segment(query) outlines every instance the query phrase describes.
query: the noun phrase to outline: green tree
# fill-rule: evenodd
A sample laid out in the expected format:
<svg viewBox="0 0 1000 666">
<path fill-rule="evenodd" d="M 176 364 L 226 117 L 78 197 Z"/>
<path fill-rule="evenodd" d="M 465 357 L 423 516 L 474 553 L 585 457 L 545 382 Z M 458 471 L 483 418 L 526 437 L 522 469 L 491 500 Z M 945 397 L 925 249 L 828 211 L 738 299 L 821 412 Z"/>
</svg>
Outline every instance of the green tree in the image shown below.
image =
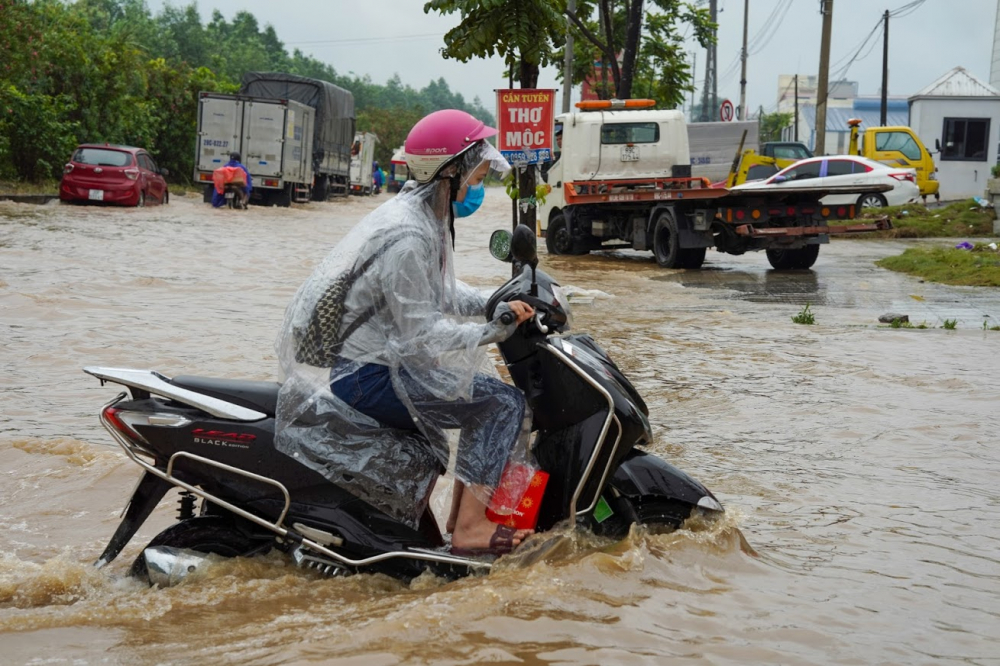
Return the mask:
<svg viewBox="0 0 1000 666">
<path fill-rule="evenodd" d="M 372 107 L 357 113 L 357 130 L 373 132 L 380 138 L 375 148 L 375 157 L 383 167 L 387 168 L 394 150 L 402 146 L 409 131 L 413 126 L 425 113 L 421 107 L 407 108 L 385 108 Z"/>
<path fill-rule="evenodd" d="M 250 12 L 238 12 L 229 21 L 218 11 L 204 24 L 194 3 L 179 8 L 168 4 L 154 17 L 143 0 L 0 0 L 0 155 L 0 178 L 38 180 L 58 177 L 75 144 L 90 141 L 141 145 L 152 152 L 160 166 L 169 168 L 172 181 L 188 181 L 192 175 L 199 91 L 236 92 L 246 70 L 283 71 L 328 81 L 354 92 L 359 128 L 386 135 L 380 158 L 399 145 L 401 126 L 411 126 L 422 112 L 448 107 L 463 109 L 492 124 L 492 116 L 477 99 L 470 104 L 441 78 L 419 90 L 403 84 L 398 75 L 383 85 L 353 74 L 340 74 L 331 66 L 297 50 L 289 54 L 272 25 L 261 25 Z"/>
<path fill-rule="evenodd" d="M 444 14 L 459 12 L 462 18 L 459 24 L 447 32 L 444 38 L 445 46 L 440 50 L 443 57 L 467 62 L 473 58 L 486 58 L 498 55 L 504 58 L 511 79 L 519 81 L 522 88 L 536 88 L 539 68 L 552 62 L 556 47 L 563 46 L 565 37 L 564 0 L 432 0 L 424 4 L 425 14 L 434 11 Z M 535 169 L 524 169 L 520 174 L 518 191 L 524 193 L 535 192 Z M 534 206 L 521 207 L 521 223 L 535 228 L 536 211 Z"/>
<path fill-rule="evenodd" d="M 790 112 L 785 113 L 775 112 L 776 113 L 764 114 L 759 115 L 759 140 L 761 143 L 769 141 L 779 141 L 781 138 L 781 132 L 785 127 L 789 127 L 793 121 L 793 114 Z"/>
<path fill-rule="evenodd" d="M 682 104 L 686 93 L 692 90 L 692 77 L 686 59 L 681 28 L 686 25 L 691 28 L 697 41 L 704 47 L 715 41 L 716 24 L 711 22 L 708 11 L 683 0 L 635 0 L 620 2 L 605 0 L 581 0 L 575 15 L 569 15 L 575 32 L 572 82 L 576 85 L 596 76 L 595 62 L 601 63 L 602 80 L 592 86 L 600 97 L 626 99 L 638 94 L 654 98 L 662 107 L 673 108 Z"/>
</svg>

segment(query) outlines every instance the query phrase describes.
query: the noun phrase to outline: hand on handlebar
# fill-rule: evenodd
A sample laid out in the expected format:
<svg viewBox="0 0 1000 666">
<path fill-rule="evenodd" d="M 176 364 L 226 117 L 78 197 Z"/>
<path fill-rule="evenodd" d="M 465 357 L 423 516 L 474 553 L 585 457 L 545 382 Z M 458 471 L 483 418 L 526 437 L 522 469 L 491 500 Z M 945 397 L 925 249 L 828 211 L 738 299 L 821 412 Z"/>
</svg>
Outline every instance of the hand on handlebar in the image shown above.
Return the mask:
<svg viewBox="0 0 1000 666">
<path fill-rule="evenodd" d="M 510 300 L 508 304 L 515 316 L 517 325 L 519 325 L 532 318 L 536 311 L 528 304 L 518 300 Z"/>
</svg>

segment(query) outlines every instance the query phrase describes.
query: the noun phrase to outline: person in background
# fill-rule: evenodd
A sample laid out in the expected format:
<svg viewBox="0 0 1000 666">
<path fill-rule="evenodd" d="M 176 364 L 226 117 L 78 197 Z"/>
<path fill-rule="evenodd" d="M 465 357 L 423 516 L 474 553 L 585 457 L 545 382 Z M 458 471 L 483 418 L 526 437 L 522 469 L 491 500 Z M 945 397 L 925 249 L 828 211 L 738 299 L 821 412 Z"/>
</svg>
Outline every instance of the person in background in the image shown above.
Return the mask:
<svg viewBox="0 0 1000 666">
<path fill-rule="evenodd" d="M 384 181 L 384 177 L 381 169 L 376 159 L 373 163 L 372 173 L 373 179 L 373 194 L 380 194 Z"/>
<path fill-rule="evenodd" d="M 230 159 L 228 163 L 222 166 L 239 168 L 245 173 L 245 186 L 242 193 L 241 207 L 245 208 L 252 190 L 252 178 L 247 169 L 241 162 L 241 157 L 240 153 L 234 151 L 229 154 Z M 213 190 L 212 203 L 213 207 L 220 207 L 224 206 L 226 202 L 224 193 Z"/>
</svg>

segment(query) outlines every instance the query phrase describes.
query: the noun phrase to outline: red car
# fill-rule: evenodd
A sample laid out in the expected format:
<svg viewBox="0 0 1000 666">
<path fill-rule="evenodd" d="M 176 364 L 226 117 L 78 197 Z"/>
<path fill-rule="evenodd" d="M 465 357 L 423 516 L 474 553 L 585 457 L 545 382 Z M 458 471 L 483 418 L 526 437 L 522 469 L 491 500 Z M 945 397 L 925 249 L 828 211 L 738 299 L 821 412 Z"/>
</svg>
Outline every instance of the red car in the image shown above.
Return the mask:
<svg viewBox="0 0 1000 666">
<path fill-rule="evenodd" d="M 65 165 L 60 187 L 60 200 L 68 202 L 110 203 L 129 206 L 143 206 L 148 204 L 169 203 L 168 187 L 164 178 L 169 172 L 165 169 L 160 169 L 146 151 L 140 148 L 108 144 L 82 144 L 76 148 L 69 162 Z"/>
</svg>

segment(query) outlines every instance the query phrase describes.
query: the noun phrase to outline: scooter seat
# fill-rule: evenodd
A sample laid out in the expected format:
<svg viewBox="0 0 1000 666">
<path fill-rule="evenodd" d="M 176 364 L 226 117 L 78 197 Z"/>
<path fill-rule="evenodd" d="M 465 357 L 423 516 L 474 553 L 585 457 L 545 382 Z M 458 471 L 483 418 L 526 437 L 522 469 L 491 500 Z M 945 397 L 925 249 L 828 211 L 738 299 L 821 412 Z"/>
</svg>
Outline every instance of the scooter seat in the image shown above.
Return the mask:
<svg viewBox="0 0 1000 666">
<path fill-rule="evenodd" d="M 190 390 L 248 408 L 265 412 L 269 416 L 275 416 L 279 390 L 282 384 L 274 382 L 239 380 L 181 375 L 173 377 L 170 381 L 176 386 Z"/>
</svg>

